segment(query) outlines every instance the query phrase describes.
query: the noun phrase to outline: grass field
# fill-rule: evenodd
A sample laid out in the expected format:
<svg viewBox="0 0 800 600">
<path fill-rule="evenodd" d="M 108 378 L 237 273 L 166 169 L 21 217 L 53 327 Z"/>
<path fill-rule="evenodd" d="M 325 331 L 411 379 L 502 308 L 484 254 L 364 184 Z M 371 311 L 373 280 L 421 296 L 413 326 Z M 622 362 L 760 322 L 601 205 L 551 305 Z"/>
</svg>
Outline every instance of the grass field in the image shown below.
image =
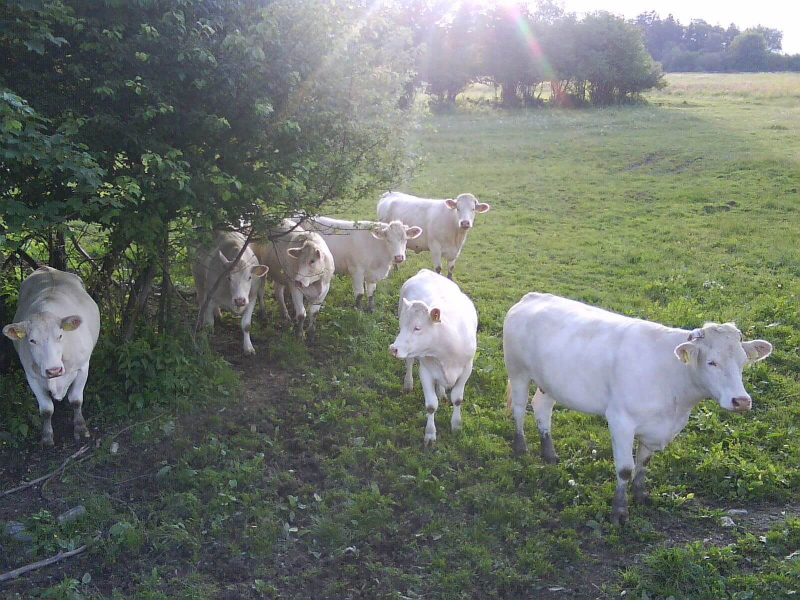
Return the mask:
<svg viewBox="0 0 800 600">
<path fill-rule="evenodd" d="M 270 321 L 254 320 L 255 359 L 243 358 L 238 323 L 226 317 L 213 345 L 241 373 L 238 385 L 218 384 L 222 396 L 175 410 L 143 412 L 132 422 L 104 420 L 95 454 L 46 486 L 0 499 L 0 518 L 25 522 L 35 539 L 27 544 L 0 538 L 0 567 L 3 571 L 88 542 L 89 552 L 7 584 L 6 598 L 381 598 L 468 599 L 491 598 L 793 598 L 800 594 L 800 320 L 800 77 L 788 75 L 669 75 L 670 86 L 641 106 L 597 110 L 505 112 L 464 106 L 456 113 L 422 118 L 411 149 L 426 159 L 406 191 L 439 198 L 469 191 L 493 208 L 476 220 L 455 270 L 455 279 L 475 302 L 480 319 L 478 356 L 466 391 L 462 433 L 450 434 L 447 402 L 437 412 L 439 439 L 435 449 L 423 449 L 424 403 L 418 381 L 412 394 L 402 393 L 402 365 L 386 351 L 396 332 L 396 299 L 403 280 L 430 263 L 428 254 L 413 257 L 379 287 L 374 315 L 355 313 L 348 280 L 337 279 L 319 320 L 320 339 L 309 347 L 294 342 L 270 302 Z M 679 437 L 649 463 L 650 504 L 631 507 L 631 520 L 621 528 L 607 523 L 615 475 L 605 420 L 556 408 L 552 434 L 562 462 L 555 466 L 541 463 L 533 415 L 526 424 L 531 454 L 518 460 L 511 455 L 512 421 L 505 415 L 501 325 L 508 308 L 530 290 L 550 291 L 628 314 L 687 328 L 734 319 L 746 337 L 772 340 L 775 354 L 744 373 L 755 407 L 747 414 L 726 414 L 712 400 L 700 405 Z M 0 452 L 0 484 L 5 488 L 50 470 L 78 448 L 66 442 L 68 411 L 56 408 L 56 455 L 49 456 L 34 446 Z M 61 525 L 54 516 L 82 502 L 88 515 Z M 120 454 L 108 454 L 112 435 L 131 423 L 150 420 L 119 435 Z M 720 524 L 730 508 L 747 509 L 730 528 Z M 372 202 L 354 208 L 352 216 L 371 217 Z M 93 404 L 87 399 L 84 412 L 93 431 Z"/>
</svg>

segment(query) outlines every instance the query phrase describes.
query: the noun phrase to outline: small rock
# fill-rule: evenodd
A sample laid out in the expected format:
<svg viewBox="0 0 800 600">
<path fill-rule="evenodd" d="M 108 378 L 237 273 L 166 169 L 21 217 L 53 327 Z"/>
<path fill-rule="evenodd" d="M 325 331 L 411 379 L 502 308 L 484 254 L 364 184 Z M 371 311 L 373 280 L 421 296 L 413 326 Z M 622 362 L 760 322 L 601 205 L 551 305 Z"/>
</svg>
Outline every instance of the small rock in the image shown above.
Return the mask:
<svg viewBox="0 0 800 600">
<path fill-rule="evenodd" d="M 117 454 L 119 450 L 119 444 L 116 442 L 114 442 L 110 445 L 109 450 L 111 454 Z"/>
<path fill-rule="evenodd" d="M 748 510 L 744 509 L 730 509 L 726 511 L 728 515 L 733 515 L 731 516 L 740 515 L 746 515 L 748 514 Z"/>
<path fill-rule="evenodd" d="M 86 514 L 86 509 L 82 504 L 68 510 L 57 517 L 57 521 L 60 523 L 65 523 L 70 522 Z"/>
<path fill-rule="evenodd" d="M 33 541 L 33 537 L 27 532 L 24 524 L 16 521 L 7 521 L 5 528 L 5 533 L 15 541 L 26 543 L 29 543 Z"/>
<path fill-rule="evenodd" d="M 735 523 L 732 518 L 731 518 L 727 516 L 723 516 L 721 519 L 721 526 L 724 527 L 734 527 Z"/>
<path fill-rule="evenodd" d="M 257 431 L 256 425 L 255 424 L 251 424 L 250 429 L 251 432 L 254 433 Z"/>
</svg>

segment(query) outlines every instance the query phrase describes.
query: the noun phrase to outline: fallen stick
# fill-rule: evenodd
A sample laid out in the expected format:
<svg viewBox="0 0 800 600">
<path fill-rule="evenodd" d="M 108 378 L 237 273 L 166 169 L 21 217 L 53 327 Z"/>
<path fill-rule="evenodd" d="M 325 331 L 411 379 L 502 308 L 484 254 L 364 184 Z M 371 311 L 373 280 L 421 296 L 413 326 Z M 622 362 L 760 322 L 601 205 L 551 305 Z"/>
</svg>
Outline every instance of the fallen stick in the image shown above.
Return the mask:
<svg viewBox="0 0 800 600">
<path fill-rule="evenodd" d="M 49 479 L 59 473 L 74 459 L 84 454 L 89 447 L 89 445 L 85 445 L 72 455 L 66 458 L 62 464 L 55 470 L 43 476 L 6 491 L 0 492 L 0 498 L 29 488 Z"/>
<path fill-rule="evenodd" d="M 75 556 L 85 551 L 88 547 L 88 545 L 84 545 L 72 551 L 64 552 L 60 552 L 53 557 L 32 563 L 0 575 L 0 582 L 2 582 L 14 579 L 25 573 L 53 564 L 61 560 Z"/>
<path fill-rule="evenodd" d="M 171 413 L 168 411 L 150 419 L 137 423 L 127 426 L 115 434 L 109 439 L 112 441 L 114 440 L 123 433 L 127 431 L 140 425 L 148 424 L 165 416 Z"/>
</svg>

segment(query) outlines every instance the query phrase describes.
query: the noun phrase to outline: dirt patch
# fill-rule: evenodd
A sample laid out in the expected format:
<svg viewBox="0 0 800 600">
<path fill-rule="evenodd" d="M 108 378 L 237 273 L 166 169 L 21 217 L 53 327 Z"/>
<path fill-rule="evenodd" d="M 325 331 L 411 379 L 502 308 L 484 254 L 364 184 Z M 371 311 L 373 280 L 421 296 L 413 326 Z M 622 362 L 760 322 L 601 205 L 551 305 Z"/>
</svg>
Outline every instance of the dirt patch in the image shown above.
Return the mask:
<svg viewBox="0 0 800 600">
<path fill-rule="evenodd" d="M 665 155 L 661 152 L 652 152 L 647 154 L 641 159 L 633 162 L 628 165 L 621 170 L 621 172 L 628 172 L 638 168 L 644 167 L 661 160 Z"/>
</svg>

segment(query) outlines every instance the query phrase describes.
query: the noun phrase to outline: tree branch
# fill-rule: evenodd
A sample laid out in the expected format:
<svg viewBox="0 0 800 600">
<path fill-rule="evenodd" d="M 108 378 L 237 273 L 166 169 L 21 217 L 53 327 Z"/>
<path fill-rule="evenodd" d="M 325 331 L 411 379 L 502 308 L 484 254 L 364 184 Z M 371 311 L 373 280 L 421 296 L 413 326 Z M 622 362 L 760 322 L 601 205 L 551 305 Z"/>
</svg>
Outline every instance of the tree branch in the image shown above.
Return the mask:
<svg viewBox="0 0 800 600">
<path fill-rule="evenodd" d="M 24 566 L 0 575 L 0 582 L 2 582 L 14 579 L 25 573 L 45 567 L 67 558 L 69 558 L 80 554 L 87 550 L 88 545 L 84 545 L 74 550 L 66 552 L 60 552 L 56 555 L 47 559 L 41 560 Z"/>
</svg>

